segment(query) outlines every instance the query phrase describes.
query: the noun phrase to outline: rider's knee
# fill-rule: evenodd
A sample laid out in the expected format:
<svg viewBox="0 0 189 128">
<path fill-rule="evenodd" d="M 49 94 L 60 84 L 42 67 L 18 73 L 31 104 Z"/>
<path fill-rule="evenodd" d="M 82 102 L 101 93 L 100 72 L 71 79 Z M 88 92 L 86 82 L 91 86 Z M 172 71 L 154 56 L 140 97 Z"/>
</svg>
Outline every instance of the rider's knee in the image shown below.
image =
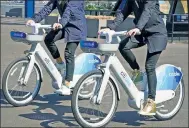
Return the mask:
<svg viewBox="0 0 189 128">
<path fill-rule="evenodd" d="M 118 48 L 121 53 L 122 53 L 123 47 L 121 47 L 120 44 Z"/>
<path fill-rule="evenodd" d="M 124 53 L 126 53 L 130 51 L 130 48 L 126 46 L 124 47 L 119 46 L 119 50 L 121 54 Z"/>
<path fill-rule="evenodd" d="M 154 72 L 155 70 L 155 65 L 150 63 L 147 63 L 145 66 L 146 72 Z"/>
<path fill-rule="evenodd" d="M 49 42 L 49 37 L 47 36 L 45 36 L 44 40 L 45 44 L 48 44 Z"/>
<path fill-rule="evenodd" d="M 48 34 L 48 35 L 45 36 L 44 41 L 46 45 L 52 42 L 53 42 L 53 40 L 52 36 Z"/>
<path fill-rule="evenodd" d="M 65 59 L 69 59 L 70 60 L 74 59 L 74 52 L 71 50 L 66 48 L 65 51 Z"/>
</svg>

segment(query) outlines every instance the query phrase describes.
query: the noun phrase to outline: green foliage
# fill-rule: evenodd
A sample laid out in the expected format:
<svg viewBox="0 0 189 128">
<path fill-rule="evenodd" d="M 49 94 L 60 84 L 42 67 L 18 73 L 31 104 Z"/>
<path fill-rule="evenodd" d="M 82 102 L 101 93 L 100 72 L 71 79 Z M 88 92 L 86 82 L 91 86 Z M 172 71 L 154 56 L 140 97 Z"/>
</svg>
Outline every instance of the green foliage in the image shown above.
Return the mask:
<svg viewBox="0 0 189 128">
<path fill-rule="evenodd" d="M 85 10 L 112 10 L 114 6 L 115 5 L 110 2 L 100 2 L 102 1 L 97 2 L 87 1 L 85 3 Z"/>
</svg>

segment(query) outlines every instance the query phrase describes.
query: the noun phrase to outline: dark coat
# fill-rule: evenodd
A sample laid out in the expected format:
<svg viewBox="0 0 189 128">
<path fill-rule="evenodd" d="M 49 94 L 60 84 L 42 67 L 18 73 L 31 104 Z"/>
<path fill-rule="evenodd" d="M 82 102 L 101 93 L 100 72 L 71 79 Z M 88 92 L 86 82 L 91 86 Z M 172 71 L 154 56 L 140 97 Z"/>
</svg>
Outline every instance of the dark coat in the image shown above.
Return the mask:
<svg viewBox="0 0 189 128">
<path fill-rule="evenodd" d="M 63 25 L 63 29 L 65 30 L 65 35 L 64 35 L 66 43 L 67 42 L 71 42 L 83 40 L 86 40 L 87 33 L 85 13 L 84 10 L 84 0 L 66 0 L 65 4 L 62 7 L 61 2 L 61 0 L 50 0 L 41 10 L 40 12 L 35 15 L 34 15 L 33 19 L 35 22 L 39 22 L 45 18 L 47 16 L 56 8 L 57 8 L 60 14 L 61 18 L 59 22 L 60 23 Z"/>
<path fill-rule="evenodd" d="M 127 0 L 123 10 L 122 10 L 116 14 L 116 18 L 115 19 L 112 23 L 108 25 L 109 28 L 115 30 L 117 26 L 118 26 L 130 15 L 132 11 L 133 12 L 135 16 L 134 22 L 136 26 L 136 28 L 140 29 L 142 33 L 141 36 L 143 36 L 148 46 L 148 48 L 150 53 L 164 50 L 166 48 L 167 44 L 167 32 L 166 27 L 161 17 L 159 8 L 159 4 L 158 0 Z"/>
</svg>

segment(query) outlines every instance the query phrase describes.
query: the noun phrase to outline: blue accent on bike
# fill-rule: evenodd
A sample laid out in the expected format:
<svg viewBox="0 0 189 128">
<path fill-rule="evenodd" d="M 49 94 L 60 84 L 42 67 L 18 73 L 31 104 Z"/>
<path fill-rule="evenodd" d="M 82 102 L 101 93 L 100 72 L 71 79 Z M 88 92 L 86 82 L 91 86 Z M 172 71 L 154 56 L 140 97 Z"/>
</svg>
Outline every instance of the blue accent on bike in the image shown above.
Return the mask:
<svg viewBox="0 0 189 128">
<path fill-rule="evenodd" d="M 10 34 L 11 38 L 20 38 L 25 39 L 26 37 L 26 33 L 22 32 L 15 31 L 11 31 Z"/>
<path fill-rule="evenodd" d="M 101 62 L 100 58 L 96 55 L 92 53 L 83 53 L 76 57 L 75 64 L 74 76 L 75 75 L 82 75 L 92 70 L 95 70 L 97 67 Z"/>
<path fill-rule="evenodd" d="M 82 41 L 84 40 L 80 41 L 80 47 L 83 48 L 97 48 L 98 47 L 98 43 L 94 41 Z"/>
<path fill-rule="evenodd" d="M 157 77 L 157 90 L 175 90 L 179 84 L 181 80 L 183 75 L 181 71 L 176 67 L 172 65 L 167 64 L 165 65 L 160 66 L 156 73 Z"/>
</svg>

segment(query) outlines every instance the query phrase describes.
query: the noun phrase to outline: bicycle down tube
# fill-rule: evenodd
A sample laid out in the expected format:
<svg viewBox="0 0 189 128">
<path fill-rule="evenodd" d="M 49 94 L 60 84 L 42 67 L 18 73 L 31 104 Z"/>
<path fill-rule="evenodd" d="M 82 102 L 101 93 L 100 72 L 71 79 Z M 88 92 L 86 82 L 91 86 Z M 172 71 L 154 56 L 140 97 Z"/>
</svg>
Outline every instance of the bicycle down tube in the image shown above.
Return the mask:
<svg viewBox="0 0 189 128">
<path fill-rule="evenodd" d="M 107 76 L 110 76 L 109 72 L 110 72 L 109 70 L 113 71 L 114 74 L 116 78 L 120 83 L 124 89 L 125 91 L 128 95 L 130 99 L 137 99 L 137 97 L 139 93 L 139 91 L 124 68 L 117 57 L 115 56 L 110 56 L 107 61 L 104 75 L 103 79 L 100 90 L 99 91 L 98 97 L 97 98 L 97 102 L 100 103 L 104 92 L 107 84 L 107 79 L 108 81 L 107 77 L 110 78 Z M 107 70 L 108 72 L 108 73 L 106 72 Z"/>
<path fill-rule="evenodd" d="M 61 87 L 62 81 L 62 77 L 55 66 L 52 61 L 48 55 L 45 51 L 43 47 L 42 47 L 40 43 L 35 43 L 37 44 L 33 44 L 30 50 L 30 52 L 32 55 L 28 55 L 31 56 L 33 55 L 34 57 L 35 53 L 37 58 L 38 57 L 40 61 L 48 73 L 52 78 L 54 80 L 58 82 L 59 87 Z"/>
<path fill-rule="evenodd" d="M 111 56 L 110 60 L 111 58 L 112 60 L 110 61 L 112 61 L 110 69 L 113 71 L 116 78 L 120 83 L 124 89 L 125 91 L 128 95 L 130 99 L 137 99 L 137 95 L 139 94 L 139 91 L 131 79 L 129 75 L 126 71 L 124 67 L 122 65 L 118 58 L 115 56 Z"/>
</svg>

